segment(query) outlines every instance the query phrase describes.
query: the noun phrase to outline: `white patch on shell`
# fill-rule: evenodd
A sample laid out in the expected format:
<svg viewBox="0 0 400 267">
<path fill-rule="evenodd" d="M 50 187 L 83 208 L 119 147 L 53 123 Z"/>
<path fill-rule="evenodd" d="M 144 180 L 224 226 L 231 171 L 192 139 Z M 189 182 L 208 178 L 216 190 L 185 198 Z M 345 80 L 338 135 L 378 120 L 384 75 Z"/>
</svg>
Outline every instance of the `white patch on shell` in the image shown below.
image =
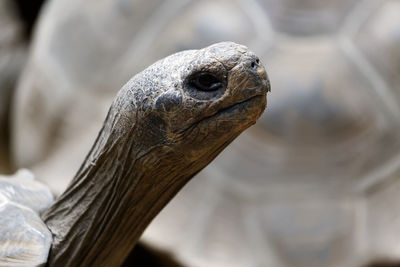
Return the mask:
<svg viewBox="0 0 400 267">
<path fill-rule="evenodd" d="M 44 185 L 34 180 L 33 174 L 26 170 L 21 170 L 12 176 L 0 176 L 0 266 L 7 266 L 11 267 L 18 266 L 40 266 L 47 262 L 48 253 L 52 242 L 52 234 L 37 213 L 50 205 L 53 201 L 53 197 L 48 188 Z"/>
<path fill-rule="evenodd" d="M 47 186 L 35 180 L 33 173 L 25 169 L 21 169 L 12 176 L 6 176 L 0 175 L 0 194 L 6 197 L 11 201 L 26 206 L 39 213 L 46 208 L 50 206 L 54 199 L 52 194 Z"/>
</svg>

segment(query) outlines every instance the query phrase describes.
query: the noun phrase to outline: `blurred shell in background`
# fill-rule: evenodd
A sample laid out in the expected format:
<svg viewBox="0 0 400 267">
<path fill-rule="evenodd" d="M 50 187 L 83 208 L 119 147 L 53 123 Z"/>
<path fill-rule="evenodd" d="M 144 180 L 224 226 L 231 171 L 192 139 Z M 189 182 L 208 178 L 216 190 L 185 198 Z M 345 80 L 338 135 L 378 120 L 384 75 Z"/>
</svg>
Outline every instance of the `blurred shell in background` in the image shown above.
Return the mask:
<svg viewBox="0 0 400 267">
<path fill-rule="evenodd" d="M 25 51 L 25 41 L 23 38 L 23 30 L 21 22 L 19 20 L 16 8 L 13 1 L 5 0 L 0 0 L 0 173 L 10 173 L 11 169 L 9 141 L 9 115 L 11 101 L 19 74 L 23 66 L 26 54 Z"/>
<path fill-rule="evenodd" d="M 78 168 L 94 140 L 116 91 L 133 75 L 156 60 L 179 50 L 198 48 L 220 41 L 230 40 L 247 45 L 260 56 L 270 76 L 272 87 L 266 112 L 257 124 L 240 137 L 208 167 L 186 186 L 183 190 L 154 221 L 142 238 L 153 245 L 170 250 L 184 263 L 194 266 L 355 266 L 372 257 L 400 257 L 398 238 L 400 231 L 400 182 L 399 178 L 400 156 L 400 2 L 395 0 L 247 0 L 194 1 L 184 0 L 152 1 L 108 0 L 100 1 L 54 0 L 47 3 L 37 26 L 29 59 L 18 88 L 14 103 L 13 151 L 17 166 L 28 167 L 57 194 L 62 192 Z"/>
</svg>

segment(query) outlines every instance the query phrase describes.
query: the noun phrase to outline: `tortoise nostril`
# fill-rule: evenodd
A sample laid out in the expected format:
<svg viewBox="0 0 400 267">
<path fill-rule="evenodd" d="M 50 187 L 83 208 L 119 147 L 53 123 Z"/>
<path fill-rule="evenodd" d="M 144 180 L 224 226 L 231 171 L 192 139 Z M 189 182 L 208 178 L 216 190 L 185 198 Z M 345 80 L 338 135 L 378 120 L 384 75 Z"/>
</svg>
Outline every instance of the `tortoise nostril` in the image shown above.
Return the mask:
<svg viewBox="0 0 400 267">
<path fill-rule="evenodd" d="M 258 57 L 255 57 L 251 62 L 251 68 L 256 69 L 259 65 L 260 61 Z"/>
<path fill-rule="evenodd" d="M 254 60 L 256 61 L 252 61 L 251 64 L 251 68 L 255 69 L 258 65 L 259 61 L 260 60 Z"/>
</svg>

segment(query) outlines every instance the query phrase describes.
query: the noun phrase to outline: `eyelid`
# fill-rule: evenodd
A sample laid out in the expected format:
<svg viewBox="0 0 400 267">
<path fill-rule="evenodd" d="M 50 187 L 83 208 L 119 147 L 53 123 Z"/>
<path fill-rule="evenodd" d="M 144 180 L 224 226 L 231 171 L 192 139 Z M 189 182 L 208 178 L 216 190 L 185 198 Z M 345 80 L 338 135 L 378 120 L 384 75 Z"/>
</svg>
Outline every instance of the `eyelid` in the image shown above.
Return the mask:
<svg viewBox="0 0 400 267">
<path fill-rule="evenodd" d="M 201 72 L 193 74 L 190 78 L 189 83 L 189 84 L 199 91 L 214 91 L 219 89 L 223 87 L 223 81 L 222 81 L 215 75 L 211 73 L 207 72 Z"/>
<path fill-rule="evenodd" d="M 186 74 L 183 84 L 183 89 L 186 94 L 192 98 L 199 100 L 204 100 L 208 101 L 217 99 L 222 96 L 225 92 L 227 88 L 227 72 L 219 68 L 203 68 L 196 70 L 190 71 L 190 74 Z M 197 86 L 194 82 L 200 76 L 205 74 L 211 74 L 217 81 L 214 82 L 207 85 L 207 88 L 202 88 L 202 85 Z"/>
</svg>

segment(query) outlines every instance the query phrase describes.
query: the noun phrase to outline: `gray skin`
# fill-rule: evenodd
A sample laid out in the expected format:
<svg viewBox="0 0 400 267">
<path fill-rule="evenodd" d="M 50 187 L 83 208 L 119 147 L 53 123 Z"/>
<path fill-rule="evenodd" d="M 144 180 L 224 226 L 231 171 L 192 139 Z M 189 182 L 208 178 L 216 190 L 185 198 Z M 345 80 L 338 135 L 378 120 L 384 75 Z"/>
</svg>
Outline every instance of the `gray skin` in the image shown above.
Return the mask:
<svg viewBox="0 0 400 267">
<path fill-rule="evenodd" d="M 65 192 L 41 216 L 54 236 L 48 262 L 48 266 L 119 266 L 132 250 L 143 231 L 150 222 L 159 212 L 191 178 L 213 160 L 222 150 L 244 130 L 255 123 L 266 107 L 266 94 L 271 88 L 264 68 L 257 57 L 245 47 L 231 42 L 223 42 L 198 50 L 184 51 L 170 56 L 157 62 L 132 78 L 118 93 L 110 109 L 103 126 L 92 148 L 81 167 Z"/>
</svg>

